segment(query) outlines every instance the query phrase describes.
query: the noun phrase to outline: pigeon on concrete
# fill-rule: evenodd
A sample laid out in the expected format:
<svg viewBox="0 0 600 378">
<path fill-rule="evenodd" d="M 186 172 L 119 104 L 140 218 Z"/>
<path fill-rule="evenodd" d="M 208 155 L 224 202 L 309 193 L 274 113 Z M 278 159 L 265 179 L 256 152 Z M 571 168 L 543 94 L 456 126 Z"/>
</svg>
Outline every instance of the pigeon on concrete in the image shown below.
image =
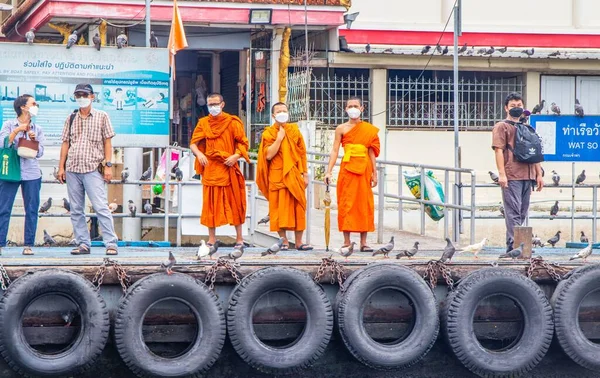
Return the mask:
<svg viewBox="0 0 600 378">
<path fill-rule="evenodd" d="M 505 46 L 506 47 L 496 49 L 496 51 L 501 53 L 502 54 L 506 52 L 507 51 L 507 47 Z"/>
<path fill-rule="evenodd" d="M 209 248 L 204 240 L 201 240 L 200 245 L 198 249 L 197 256 L 198 260 L 200 260 L 204 257 L 209 256 L 210 248 Z"/>
<path fill-rule="evenodd" d="M 140 181 L 149 181 L 151 177 L 152 171 L 152 167 L 150 166 L 143 172 L 140 178 Z"/>
<path fill-rule="evenodd" d="M 553 170 L 552 173 L 553 173 L 552 178 L 552 180 L 555 186 L 558 186 L 560 182 L 560 177 L 557 172 Z"/>
<path fill-rule="evenodd" d="M 486 52 L 487 55 L 491 55 L 495 52 L 495 48 L 492 46 L 489 48 L 491 49 L 487 49 Z"/>
<path fill-rule="evenodd" d="M 74 30 L 70 36 L 69 35 L 66 47 L 68 49 L 69 49 L 78 42 L 78 35 L 76 30 Z"/>
<path fill-rule="evenodd" d="M 112 214 L 113 213 L 118 209 L 118 204 L 116 203 L 117 199 L 114 199 L 114 202 L 113 202 L 108 205 L 108 208 Z"/>
<path fill-rule="evenodd" d="M 449 50 L 447 45 L 446 48 L 445 46 L 441 53 L 442 55 L 446 55 L 448 52 Z"/>
<path fill-rule="evenodd" d="M 270 219 L 270 215 L 268 213 L 267 215 L 258 221 L 258 225 L 262 224 L 266 224 L 269 223 Z"/>
<path fill-rule="evenodd" d="M 578 99 L 575 99 L 575 112 L 576 116 L 581 117 L 582 117 L 586 114 L 584 114 L 584 110 Z"/>
<path fill-rule="evenodd" d="M 467 43 L 464 43 L 464 45 L 458 49 L 457 53 L 460 54 L 464 53 L 467 49 Z"/>
<path fill-rule="evenodd" d="M 451 263 L 451 259 L 452 259 L 456 251 L 456 249 L 449 238 L 445 238 L 447 244 L 441 257 L 439 261 L 440 262 L 444 263 L 446 262 Z"/>
<path fill-rule="evenodd" d="M 356 242 L 352 242 L 349 246 L 342 246 L 339 250 L 339 254 L 344 257 L 347 261 L 348 257 L 352 255 L 354 251 L 354 247 L 356 244 Z"/>
<path fill-rule="evenodd" d="M 505 217 L 505 210 L 501 202 L 499 206 L 499 211 L 502 217 Z"/>
<path fill-rule="evenodd" d="M 212 256 L 217 252 L 220 245 L 221 244 L 220 240 L 216 240 L 214 244 L 209 246 L 209 255 L 212 260 Z"/>
<path fill-rule="evenodd" d="M 542 239 L 537 236 L 538 235 L 534 235 L 532 238 L 532 246 L 537 247 L 538 247 L 542 248 L 544 245 L 541 240 Z"/>
<path fill-rule="evenodd" d="M 442 52 L 442 48 L 438 43 L 435 47 L 436 51 L 441 54 Z"/>
<path fill-rule="evenodd" d="M 585 235 L 584 231 L 581 231 L 580 241 L 581 243 L 585 243 L 589 242 L 589 240 L 587 236 Z"/>
<path fill-rule="evenodd" d="M 489 171 L 490 178 L 491 178 L 494 183 L 498 184 L 499 180 L 499 176 L 495 173 L 491 171 Z"/>
<path fill-rule="evenodd" d="M 371 49 L 371 46 L 368 42 L 367 45 L 366 44 L 365 49 L 366 53 L 370 53 Z"/>
<path fill-rule="evenodd" d="M 426 54 L 431 50 L 431 46 L 427 45 L 428 46 L 424 46 L 421 51 L 421 54 Z"/>
<path fill-rule="evenodd" d="M 466 51 L 465 55 L 468 56 L 472 56 L 475 52 L 475 48 L 473 45 L 471 48 Z"/>
<path fill-rule="evenodd" d="M 382 254 L 384 255 L 384 258 L 388 258 L 388 254 L 393 251 L 394 247 L 394 236 L 392 236 L 389 243 L 388 243 L 377 250 L 378 251 L 373 252 L 372 256 L 374 256 Z"/>
<path fill-rule="evenodd" d="M 39 210 L 39 213 L 45 213 L 51 208 L 52 204 L 52 199 L 50 196 L 47 201 L 43 203 Z"/>
<path fill-rule="evenodd" d="M 63 205 L 64 209 L 68 212 L 70 212 L 71 209 L 69 201 L 65 198 L 63 198 Z"/>
<path fill-rule="evenodd" d="M 548 57 L 553 57 L 560 56 L 561 52 L 558 50 L 552 53 L 548 54 Z"/>
<path fill-rule="evenodd" d="M 409 250 L 402 250 L 396 255 L 396 259 L 400 259 L 403 257 L 407 257 L 410 259 L 417 254 L 418 250 L 419 243 L 420 242 L 416 241 L 413 246 L 414 247 Z"/>
<path fill-rule="evenodd" d="M 561 111 L 559 106 L 554 102 L 553 103 L 552 101 L 550 110 L 551 110 L 553 114 L 561 116 Z"/>
<path fill-rule="evenodd" d="M 54 178 L 54 179 L 58 181 L 58 171 L 56 167 L 53 168 L 53 172 L 52 174 Z"/>
<path fill-rule="evenodd" d="M 149 40 L 151 49 L 152 48 L 157 48 L 158 46 L 158 39 L 155 35 L 154 31 L 151 31 L 151 35 Z"/>
<path fill-rule="evenodd" d="M 181 181 L 183 180 L 183 173 L 179 167 L 176 167 L 175 170 L 175 176 L 176 180 L 180 182 Z"/>
<path fill-rule="evenodd" d="M 506 258 L 511 258 L 514 260 L 522 256 L 523 248 L 525 243 L 521 242 L 518 248 L 512 250 L 504 254 L 503 254 L 498 257 L 499 259 Z"/>
<path fill-rule="evenodd" d="M 136 215 L 137 208 L 133 201 L 131 200 L 129 200 L 128 203 L 128 208 L 131 217 L 135 217 Z"/>
<path fill-rule="evenodd" d="M 98 33 L 96 33 L 93 38 L 92 40 L 95 47 L 99 52 L 101 49 L 101 39 Z"/>
<path fill-rule="evenodd" d="M 120 49 L 128 46 L 128 39 L 123 30 L 121 33 L 117 36 L 116 41 L 118 49 Z"/>
<path fill-rule="evenodd" d="M 459 254 L 466 252 L 470 252 L 474 254 L 475 258 L 478 258 L 478 253 L 484 248 L 488 241 L 488 239 L 487 238 L 483 238 L 481 242 L 470 245 L 459 250 Z"/>
<path fill-rule="evenodd" d="M 485 48 L 481 48 L 477 50 L 477 54 L 482 55 L 486 53 L 487 49 L 484 47 Z"/>
<path fill-rule="evenodd" d="M 540 103 L 536 105 L 535 106 L 532 111 L 532 114 L 541 114 L 541 112 L 543 109 L 545 105 L 545 100 L 542 99 Z"/>
<path fill-rule="evenodd" d="M 535 51 L 535 49 L 533 48 L 530 49 L 522 50 L 522 53 L 525 54 L 530 57 L 530 56 L 534 55 Z"/>
<path fill-rule="evenodd" d="M 163 269 L 165 269 L 168 275 L 171 275 L 173 266 L 176 264 L 176 260 L 174 256 L 170 250 L 168 260 L 162 263 L 161 263 L 160 267 Z"/>
<path fill-rule="evenodd" d="M 552 247 L 556 247 L 554 246 L 559 242 L 560 238 L 561 231 L 557 231 L 557 232 L 552 238 L 548 239 L 547 243 L 552 245 Z"/>
<path fill-rule="evenodd" d="M 240 247 L 236 248 L 234 248 L 232 252 L 222 258 L 228 259 L 232 259 L 235 261 L 243 256 L 245 245 L 241 244 Z"/>
<path fill-rule="evenodd" d="M 559 210 L 559 206 L 558 205 L 559 201 L 555 201 L 555 204 L 551 207 L 550 212 L 551 220 L 556 216 Z"/>
<path fill-rule="evenodd" d="M 585 171 L 586 170 L 582 170 L 582 171 L 578 176 L 576 179 L 576 184 L 583 184 L 586 178 Z"/>
<path fill-rule="evenodd" d="M 128 167 L 125 167 L 121 173 L 121 182 L 124 183 L 126 182 L 129 177 L 129 171 Z"/>
<path fill-rule="evenodd" d="M 265 251 L 261 253 L 261 256 L 274 255 L 278 253 L 283 245 L 284 241 L 284 238 L 280 237 L 277 242 L 270 247 Z"/>
<path fill-rule="evenodd" d="M 34 42 L 35 37 L 35 33 L 36 29 L 35 28 L 31 28 L 25 35 L 26 40 L 29 45 L 32 45 Z"/>
<path fill-rule="evenodd" d="M 587 258 L 592 254 L 593 250 L 593 244 L 592 242 L 588 242 L 588 246 L 579 251 L 578 253 L 572 256 L 569 260 L 570 261 L 577 259 L 582 258 L 585 264 L 587 262 Z"/>
<path fill-rule="evenodd" d="M 43 230 L 43 239 L 44 245 L 50 246 L 52 245 L 56 245 L 57 243 L 54 238 L 50 235 L 48 233 L 46 230 Z"/>
<path fill-rule="evenodd" d="M 149 200 L 148 199 L 144 205 L 144 210 L 147 215 L 152 215 L 153 211 L 153 207 Z"/>
</svg>

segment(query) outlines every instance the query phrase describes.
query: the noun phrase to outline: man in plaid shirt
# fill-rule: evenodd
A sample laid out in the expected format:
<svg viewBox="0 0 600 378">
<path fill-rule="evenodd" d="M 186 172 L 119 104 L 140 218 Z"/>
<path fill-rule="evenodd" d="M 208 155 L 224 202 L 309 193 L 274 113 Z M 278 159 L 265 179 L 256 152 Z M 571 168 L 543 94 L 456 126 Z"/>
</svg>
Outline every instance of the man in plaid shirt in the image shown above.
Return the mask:
<svg viewBox="0 0 600 378">
<path fill-rule="evenodd" d="M 95 97 L 92 86 L 88 84 L 77 84 L 74 95 L 80 110 L 67 118 L 63 129 L 58 178 L 61 183 L 67 182 L 68 195 L 71 205 L 71 219 L 73 226 L 75 238 L 78 246 L 70 252 L 76 255 L 90 253 L 91 242 L 85 216 L 85 194 L 87 194 L 97 216 L 106 249 L 106 255 L 117 255 L 117 239 L 115 231 L 112 216 L 108 208 L 106 192 L 104 182 L 109 182 L 112 178 L 112 145 L 111 140 L 115 135 L 108 114 L 92 108 L 92 103 Z M 104 174 L 99 173 L 102 166 Z"/>
</svg>

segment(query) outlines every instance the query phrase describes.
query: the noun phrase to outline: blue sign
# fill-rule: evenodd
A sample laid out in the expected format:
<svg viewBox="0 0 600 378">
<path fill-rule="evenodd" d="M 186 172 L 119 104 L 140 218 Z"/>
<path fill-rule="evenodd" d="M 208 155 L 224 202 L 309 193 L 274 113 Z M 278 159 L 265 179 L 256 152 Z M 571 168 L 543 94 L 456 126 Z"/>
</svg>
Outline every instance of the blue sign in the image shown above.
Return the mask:
<svg viewBox="0 0 600 378">
<path fill-rule="evenodd" d="M 532 115 L 530 118 L 530 123 L 542 139 L 542 145 L 545 161 L 576 162 L 600 162 L 600 116 L 589 116 L 579 117 L 572 115 L 557 116 L 555 115 Z"/>
</svg>

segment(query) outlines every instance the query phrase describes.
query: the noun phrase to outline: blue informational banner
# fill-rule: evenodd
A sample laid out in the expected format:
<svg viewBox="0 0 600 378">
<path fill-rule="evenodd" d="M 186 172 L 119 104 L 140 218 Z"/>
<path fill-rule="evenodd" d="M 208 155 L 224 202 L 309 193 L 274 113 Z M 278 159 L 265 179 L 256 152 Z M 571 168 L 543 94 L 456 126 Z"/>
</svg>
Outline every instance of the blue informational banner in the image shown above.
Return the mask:
<svg viewBox="0 0 600 378">
<path fill-rule="evenodd" d="M 554 115 L 532 115 L 530 118 L 530 123 L 536 130 L 538 134 L 542 139 L 542 145 L 545 158 L 546 161 L 575 162 L 600 162 L 600 116 L 589 116 L 579 117 L 571 115 L 558 116 Z"/>
<path fill-rule="evenodd" d="M 14 117 L 13 100 L 20 95 L 27 94 L 34 96 L 41 109 L 34 121 L 43 128 L 47 145 L 59 145 L 65 121 L 71 112 L 77 108 L 73 94 L 75 86 L 79 83 L 92 84 L 96 97 L 92 107 L 108 112 L 116 134 L 112 146 L 163 146 L 169 143 L 169 127 L 170 87 L 168 50 L 155 48 L 123 48 L 103 47 L 99 52 L 92 46 L 74 46 L 67 50 L 64 45 L 54 45 L 10 43 L 1 43 L 0 51 L 0 118 L 3 122 Z"/>
</svg>

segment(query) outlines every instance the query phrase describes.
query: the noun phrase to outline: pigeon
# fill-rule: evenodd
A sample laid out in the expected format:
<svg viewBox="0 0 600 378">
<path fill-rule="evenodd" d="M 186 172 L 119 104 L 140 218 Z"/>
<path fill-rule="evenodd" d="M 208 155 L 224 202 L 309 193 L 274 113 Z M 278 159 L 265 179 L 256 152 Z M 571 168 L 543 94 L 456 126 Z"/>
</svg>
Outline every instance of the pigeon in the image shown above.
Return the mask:
<svg viewBox="0 0 600 378">
<path fill-rule="evenodd" d="M 169 253 L 168 261 L 163 262 L 160 266 L 161 268 L 166 270 L 167 274 L 170 275 L 172 274 L 172 267 L 176 264 L 176 260 L 174 256 L 170 250 Z"/>
<path fill-rule="evenodd" d="M 45 213 L 51 208 L 52 204 L 52 199 L 50 196 L 47 201 L 44 203 L 42 205 L 39 210 L 39 213 Z"/>
<path fill-rule="evenodd" d="M 135 204 L 134 204 L 132 200 L 129 200 L 128 203 L 128 208 L 131 217 L 135 217 L 136 215 L 137 208 Z"/>
<path fill-rule="evenodd" d="M 556 51 L 549 54 L 548 53 L 548 57 L 555 57 L 560 55 L 562 53 L 558 50 Z"/>
<path fill-rule="evenodd" d="M 536 234 L 532 239 L 532 246 L 537 247 L 538 247 L 542 248 L 544 245 L 541 240 Z"/>
<path fill-rule="evenodd" d="M 401 252 L 396 255 L 396 259 L 400 259 L 403 257 L 408 257 L 410 260 L 418 251 L 419 242 L 417 241 L 416 241 L 413 246 L 414 247 L 409 250 L 405 250 L 399 251 Z"/>
<path fill-rule="evenodd" d="M 93 38 L 92 40 L 95 47 L 99 52 L 101 49 L 101 39 L 98 33 L 96 33 Z"/>
<path fill-rule="evenodd" d="M 541 114 L 541 112 L 543 109 L 545 105 L 545 100 L 542 99 L 540 103 L 536 105 L 535 106 L 532 111 L 532 114 Z"/>
<path fill-rule="evenodd" d="M 70 310 L 65 313 L 61 315 L 61 317 L 65 322 L 64 328 L 65 327 L 70 327 L 72 323 L 72 322 L 78 313 L 78 312 L 74 310 Z"/>
<path fill-rule="evenodd" d="M 555 114 L 560 116 L 561 115 L 561 111 L 559 106 L 554 102 L 553 103 L 552 101 L 550 110 Z"/>
<path fill-rule="evenodd" d="M 144 205 L 144 210 L 147 215 L 152 215 L 153 210 L 153 206 L 151 205 L 150 200 L 147 200 L 145 204 Z"/>
<path fill-rule="evenodd" d="M 118 49 L 120 49 L 124 47 L 127 47 L 128 41 L 128 39 L 123 30 L 121 33 L 121 34 L 118 35 L 116 39 L 116 41 Z"/>
<path fill-rule="evenodd" d="M 431 50 L 431 46 L 427 45 L 428 46 L 424 46 L 421 51 L 421 54 L 426 54 Z"/>
<path fill-rule="evenodd" d="M 584 231 L 581 231 L 580 241 L 581 243 L 585 243 L 589 242 L 589 241 L 588 237 L 584 234 Z"/>
<path fill-rule="evenodd" d="M 499 180 L 499 176 L 495 173 L 491 171 L 489 171 L 490 178 L 491 178 L 494 183 L 498 184 Z"/>
<path fill-rule="evenodd" d="M 501 53 L 502 54 L 506 52 L 507 51 L 507 47 L 505 45 L 505 47 L 497 49 L 496 50 L 496 51 Z"/>
<path fill-rule="evenodd" d="M 284 242 L 284 238 L 280 237 L 277 242 L 277 243 L 274 244 L 265 251 L 261 253 L 261 256 L 273 255 L 277 254 L 280 250 Z"/>
<path fill-rule="evenodd" d="M 578 99 L 575 99 L 575 112 L 576 116 L 581 117 L 585 116 L 584 115 L 584 110 Z"/>
<path fill-rule="evenodd" d="M 586 178 L 585 171 L 586 170 L 582 170 L 582 171 L 578 176 L 576 179 L 576 184 L 583 184 Z"/>
<path fill-rule="evenodd" d="M 125 167 L 121 173 L 121 182 L 124 183 L 126 182 L 129 177 L 129 172 L 128 167 Z"/>
<path fill-rule="evenodd" d="M 54 238 L 50 235 L 48 233 L 46 230 L 43 230 L 43 237 L 44 245 L 50 246 L 52 245 L 56 245 L 57 243 Z"/>
<path fill-rule="evenodd" d="M 217 252 L 221 242 L 219 241 L 221 240 L 216 240 L 214 244 L 210 246 L 209 247 L 209 255 L 212 260 L 212 256 Z"/>
<path fill-rule="evenodd" d="M 486 52 L 487 55 L 491 55 L 495 52 L 495 48 L 492 46 L 489 48 L 491 49 L 487 49 Z"/>
<path fill-rule="evenodd" d="M 113 202 L 108 205 L 108 208 L 112 214 L 113 213 L 118 209 L 118 204 L 116 203 L 117 199 L 114 199 L 114 202 Z"/>
<path fill-rule="evenodd" d="M 476 47 L 472 46 L 471 49 L 467 50 L 465 54 L 465 55 L 470 56 L 472 56 L 475 52 L 475 48 Z"/>
<path fill-rule="evenodd" d="M 484 248 L 488 241 L 488 239 L 487 238 L 483 238 L 481 242 L 474 244 L 470 245 L 459 250 L 459 254 L 466 252 L 471 252 L 474 254 L 475 258 L 478 258 L 478 253 Z"/>
<path fill-rule="evenodd" d="M 383 49 L 383 53 L 393 53 L 393 49 L 392 48 L 388 48 L 384 50 Z"/>
<path fill-rule="evenodd" d="M 447 45 L 442 51 L 441 53 L 442 55 L 446 55 L 448 52 L 449 50 Z"/>
<path fill-rule="evenodd" d="M 530 57 L 530 56 L 534 55 L 535 51 L 534 48 L 530 48 L 532 49 L 527 49 L 522 51 L 523 54 L 525 54 Z"/>
<path fill-rule="evenodd" d="M 243 244 L 238 248 L 234 248 L 232 252 L 231 252 L 226 256 L 222 257 L 226 259 L 230 259 L 234 260 L 234 263 L 238 259 L 242 257 L 244 252 L 245 247 Z"/>
<path fill-rule="evenodd" d="M 506 258 L 511 258 L 514 260 L 520 257 L 521 257 L 523 250 L 522 252 L 525 243 L 521 242 L 518 248 L 512 250 L 506 253 L 501 255 L 498 257 L 499 259 Z"/>
<path fill-rule="evenodd" d="M 177 181 L 181 182 L 183 179 L 183 173 L 179 167 L 176 167 L 175 170 L 175 177 Z"/>
<path fill-rule="evenodd" d="M 63 198 L 63 205 L 64 209 L 68 212 L 70 212 L 71 209 L 69 201 L 65 198 Z"/>
<path fill-rule="evenodd" d="M 442 48 L 438 43 L 435 47 L 435 48 L 438 53 L 442 53 Z"/>
<path fill-rule="evenodd" d="M 29 45 L 33 45 L 35 37 L 35 33 L 36 29 L 35 28 L 31 28 L 25 35 L 26 40 Z"/>
<path fill-rule="evenodd" d="M 481 48 L 477 50 L 477 53 L 481 55 L 485 54 L 487 50 L 486 48 Z"/>
<path fill-rule="evenodd" d="M 553 173 L 552 178 L 552 180 L 555 186 L 558 186 L 560 182 L 560 177 L 557 172 L 553 170 L 552 173 Z"/>
<path fill-rule="evenodd" d="M 262 224 L 266 224 L 269 223 L 270 219 L 270 215 L 268 213 L 267 215 L 258 221 L 258 225 Z"/>
<path fill-rule="evenodd" d="M 54 167 L 52 175 L 53 175 L 54 179 L 58 181 L 58 171 L 56 167 Z"/>
<path fill-rule="evenodd" d="M 447 244 L 441 257 L 439 261 L 439 262 L 444 263 L 446 262 L 451 263 L 451 259 L 453 258 L 454 254 L 456 251 L 456 249 L 449 238 L 445 238 Z"/>
<path fill-rule="evenodd" d="M 78 35 L 76 30 L 74 30 L 70 36 L 69 35 L 66 47 L 68 49 L 69 49 L 75 44 L 76 44 L 78 39 Z"/>
<path fill-rule="evenodd" d="M 502 217 L 505 217 L 505 210 L 501 202 L 499 206 L 499 211 Z"/>
<path fill-rule="evenodd" d="M 152 48 L 157 48 L 158 46 L 158 39 L 155 35 L 154 31 L 151 31 L 151 35 L 149 40 L 151 49 Z"/>
<path fill-rule="evenodd" d="M 344 257 L 345 257 L 346 261 L 348 260 L 348 257 L 352 255 L 354 251 L 354 247 L 356 244 L 356 242 L 352 242 L 349 246 L 346 247 L 342 246 L 339 250 L 339 254 Z"/>
<path fill-rule="evenodd" d="M 203 240 L 201 240 L 200 245 L 198 249 L 197 256 L 198 260 L 200 260 L 204 257 L 209 256 L 210 248 L 207 246 L 205 241 Z"/>
<path fill-rule="evenodd" d="M 547 241 L 548 243 L 552 245 L 552 247 L 556 247 L 554 246 L 559 242 L 560 238 L 561 231 L 557 231 L 557 233 L 551 238 Z"/>
<path fill-rule="evenodd" d="M 466 42 L 463 46 L 458 49 L 457 53 L 460 54 L 464 53 L 467 49 L 467 44 Z"/>
<path fill-rule="evenodd" d="M 367 45 L 366 44 L 365 49 L 366 53 L 370 53 L 371 49 L 371 46 L 368 42 Z"/>
<path fill-rule="evenodd" d="M 388 243 L 377 250 L 378 251 L 373 252 L 372 256 L 374 256 L 382 254 L 384 255 L 384 258 L 388 258 L 388 254 L 393 251 L 394 247 L 394 236 L 392 236 L 389 243 Z"/>
<path fill-rule="evenodd" d="M 554 205 L 551 207 L 550 212 L 551 220 L 556 216 L 559 210 L 559 206 L 558 205 L 559 201 L 556 201 Z"/>
<path fill-rule="evenodd" d="M 151 177 L 152 171 L 152 167 L 148 167 L 142 174 L 140 178 L 140 181 L 149 181 Z"/>
<path fill-rule="evenodd" d="M 578 253 L 572 256 L 569 260 L 570 261 L 577 259 L 582 258 L 585 264 L 587 262 L 587 258 L 592 254 L 593 250 L 593 244 L 592 242 L 588 242 L 588 246 L 579 251 Z"/>
</svg>

